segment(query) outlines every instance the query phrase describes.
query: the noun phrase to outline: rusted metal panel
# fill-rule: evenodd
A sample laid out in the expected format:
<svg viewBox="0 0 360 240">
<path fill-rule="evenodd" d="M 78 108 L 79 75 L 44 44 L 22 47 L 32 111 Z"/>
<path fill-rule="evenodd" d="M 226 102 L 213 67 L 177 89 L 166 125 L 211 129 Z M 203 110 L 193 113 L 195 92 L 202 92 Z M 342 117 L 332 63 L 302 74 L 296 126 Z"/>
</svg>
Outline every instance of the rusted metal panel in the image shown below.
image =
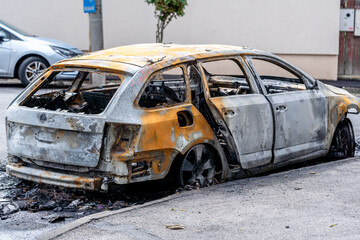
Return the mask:
<svg viewBox="0 0 360 240">
<path fill-rule="evenodd" d="M 354 52 L 354 33 L 352 32 L 346 32 L 345 41 L 345 54 L 346 58 L 345 61 L 345 75 L 351 75 L 353 74 L 353 70 Z"/>
<path fill-rule="evenodd" d="M 246 169 L 251 168 L 270 163 L 272 158 L 272 149 L 274 128 L 273 130 L 274 123 L 271 106 L 262 94 L 250 94 L 248 95 L 237 95 L 226 97 L 211 98 L 211 102 L 217 107 L 230 130 L 236 144 L 240 157 L 241 166 Z"/>
<path fill-rule="evenodd" d="M 60 64 L 65 64 L 69 61 L 87 61 L 92 60 L 95 62 L 100 61 L 112 63 L 115 62 L 131 64 L 137 66 L 144 67 L 147 65 L 157 63 L 162 63 L 164 67 L 184 62 L 207 57 L 230 55 L 238 55 L 247 52 L 262 52 L 260 51 L 242 47 L 222 45 L 213 44 L 201 45 L 192 45 L 162 44 L 138 44 L 136 45 L 129 45 L 96 52 L 92 53 L 92 54 L 61 61 Z"/>
<path fill-rule="evenodd" d="M 354 35 L 354 32 L 340 32 L 339 37 L 339 45 L 338 68 L 338 75 L 360 75 L 360 37 Z M 346 9 L 360 9 L 360 1 L 356 0 L 341 0 L 341 8 Z"/>
<path fill-rule="evenodd" d="M 329 150 L 335 129 L 340 121 L 346 114 L 349 110 L 353 110 L 358 113 L 360 112 L 360 99 L 350 94 L 346 91 L 342 89 L 334 87 L 329 85 L 323 84 L 319 82 L 319 88 L 325 96 L 327 101 L 328 113 L 327 119 L 328 125 L 327 123 L 328 128 L 327 130 L 328 134 L 326 135 L 325 144 Z"/>
<path fill-rule="evenodd" d="M 10 106 L 7 111 L 7 121 L 22 124 L 34 126 L 41 127 L 56 129 L 61 129 L 71 131 L 75 131 L 92 133 L 96 134 L 98 133 L 102 133 L 105 121 L 105 118 L 101 116 L 84 117 L 78 114 L 71 113 L 67 112 L 61 112 L 49 111 L 45 109 L 39 109 L 24 107 L 18 107 Z"/>
<path fill-rule="evenodd" d="M 354 34 L 354 53 L 353 70 L 353 74 L 356 75 L 360 75 L 360 36 L 355 36 Z M 359 17 L 358 14 L 360 14 L 360 10 L 359 12 L 360 6 L 360 2 L 359 0 L 355 0 L 354 2 L 354 6 L 356 14 L 355 27 L 356 28 L 359 23 L 356 22 Z M 342 46 L 340 42 L 340 47 Z"/>
<path fill-rule="evenodd" d="M 356 37 L 354 37 L 354 51 L 353 70 L 353 74 L 356 75 L 360 75 L 360 36 Z"/>
<path fill-rule="evenodd" d="M 56 70 L 60 70 L 66 68 L 92 68 L 96 69 L 100 71 L 115 72 L 127 72 L 133 74 L 137 71 L 139 70 L 139 66 L 134 65 L 125 63 L 123 62 L 117 62 L 107 61 L 103 59 L 99 60 L 94 60 L 80 59 L 74 60 L 68 59 L 70 60 L 62 61 L 59 62 L 55 65 L 51 67 Z"/>
<path fill-rule="evenodd" d="M 344 32 L 340 32 L 339 35 L 339 47 L 338 64 L 338 74 L 340 75 L 344 75 L 345 73 L 345 51 L 346 33 Z"/>
<path fill-rule="evenodd" d="M 51 171 L 47 171 L 28 167 L 19 166 L 12 164 L 8 164 L 6 167 L 7 174 L 20 178 L 31 181 L 61 186 L 71 188 L 79 188 L 89 190 L 94 190 L 99 189 L 101 182 L 100 178 L 96 178 L 82 177 L 76 175 L 64 174 Z"/>
<path fill-rule="evenodd" d="M 7 121 L 7 129 L 8 153 L 16 156 L 45 161 L 64 164 L 87 167 L 97 167 L 100 156 L 102 137 L 102 133 L 91 133 L 75 131 L 68 131 L 60 129 L 49 128 L 20 124 Z"/>
<path fill-rule="evenodd" d="M 319 90 L 306 90 L 304 91 L 300 91 L 286 92 L 278 94 L 272 94 L 268 95 L 269 101 L 273 104 L 276 130 L 275 131 L 275 146 L 274 144 L 275 163 L 320 150 L 325 149 L 324 142 L 327 132 L 327 123 L 326 119 L 327 115 L 327 109 L 325 96 Z M 282 110 L 281 106 L 285 106 Z"/>
</svg>

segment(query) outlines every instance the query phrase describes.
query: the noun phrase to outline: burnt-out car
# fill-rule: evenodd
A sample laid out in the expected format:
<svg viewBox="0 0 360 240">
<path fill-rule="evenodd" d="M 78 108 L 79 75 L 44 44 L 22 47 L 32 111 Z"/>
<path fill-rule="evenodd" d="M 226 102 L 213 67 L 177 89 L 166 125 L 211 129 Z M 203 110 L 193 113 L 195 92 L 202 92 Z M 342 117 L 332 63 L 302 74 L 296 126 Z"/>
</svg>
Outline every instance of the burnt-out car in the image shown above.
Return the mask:
<svg viewBox="0 0 360 240">
<path fill-rule="evenodd" d="M 346 114 L 359 112 L 360 105 L 358 99 L 344 90 L 321 83 L 297 68 L 271 54 L 247 48 L 217 45 L 141 44 L 110 49 L 75 58 L 64 60 L 52 66 L 25 89 L 9 106 L 6 114 L 7 146 L 9 157 L 7 173 L 12 176 L 33 181 L 75 188 L 94 190 L 107 190 L 109 184 L 126 184 L 168 178 L 175 184 L 182 186 L 189 184 L 204 186 L 244 175 L 253 174 L 300 161 L 308 160 L 330 154 L 336 157 L 354 156 L 355 146 L 353 127 Z M 68 89 L 51 89 L 49 84 L 57 75 L 73 70 L 78 73 Z M 107 81 L 105 85 L 96 86 L 88 84 L 89 77 L 94 78 L 101 76 Z"/>
</svg>

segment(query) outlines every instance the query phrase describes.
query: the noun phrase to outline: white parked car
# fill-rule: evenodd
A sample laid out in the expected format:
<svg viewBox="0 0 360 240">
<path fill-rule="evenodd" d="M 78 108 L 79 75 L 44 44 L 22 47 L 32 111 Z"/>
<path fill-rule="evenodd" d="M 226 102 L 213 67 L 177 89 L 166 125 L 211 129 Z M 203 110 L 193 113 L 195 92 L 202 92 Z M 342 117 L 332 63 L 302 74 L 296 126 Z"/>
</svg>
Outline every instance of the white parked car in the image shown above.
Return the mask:
<svg viewBox="0 0 360 240">
<path fill-rule="evenodd" d="M 35 36 L 27 33 L 1 20 L 0 21 L 0 77 L 13 78 L 19 78 L 25 87 L 40 74 L 43 70 L 61 60 L 83 54 L 82 51 L 66 43 L 57 40 Z"/>
</svg>

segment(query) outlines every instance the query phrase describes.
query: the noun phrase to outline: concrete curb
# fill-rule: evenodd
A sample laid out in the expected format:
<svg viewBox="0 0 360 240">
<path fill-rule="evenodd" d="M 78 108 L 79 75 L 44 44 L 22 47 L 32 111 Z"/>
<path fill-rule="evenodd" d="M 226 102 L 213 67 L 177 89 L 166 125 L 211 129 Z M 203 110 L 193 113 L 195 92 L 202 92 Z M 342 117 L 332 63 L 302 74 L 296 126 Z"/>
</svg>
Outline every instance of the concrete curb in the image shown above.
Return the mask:
<svg viewBox="0 0 360 240">
<path fill-rule="evenodd" d="M 39 240 L 48 240 L 53 239 L 60 236 L 65 233 L 70 231 L 81 226 L 94 220 L 96 220 L 117 214 L 123 213 L 131 211 L 161 203 L 165 202 L 185 196 L 186 196 L 197 191 L 190 191 L 188 192 L 176 193 L 167 197 L 160 199 L 148 202 L 141 205 L 137 205 L 117 210 L 113 211 L 106 211 L 93 214 L 89 215 L 86 216 L 64 225 L 54 230 L 49 232 L 42 235 L 37 238 Z"/>
</svg>

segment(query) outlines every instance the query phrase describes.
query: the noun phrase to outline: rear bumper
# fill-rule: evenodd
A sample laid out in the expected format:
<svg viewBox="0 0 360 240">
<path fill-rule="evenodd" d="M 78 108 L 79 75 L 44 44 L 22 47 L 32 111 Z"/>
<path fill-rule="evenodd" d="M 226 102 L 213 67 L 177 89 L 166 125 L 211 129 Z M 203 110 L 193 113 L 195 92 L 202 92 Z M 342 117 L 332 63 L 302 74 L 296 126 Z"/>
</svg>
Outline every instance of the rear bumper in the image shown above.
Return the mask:
<svg viewBox="0 0 360 240">
<path fill-rule="evenodd" d="M 71 188 L 76 188 L 90 190 L 95 190 L 100 189 L 101 182 L 101 178 L 96 178 L 82 177 L 74 175 L 60 173 L 32 168 L 28 167 L 20 166 L 12 164 L 8 164 L 6 167 L 6 171 L 8 175 L 23 179 L 40 183 L 43 183 L 60 186 Z"/>
</svg>

